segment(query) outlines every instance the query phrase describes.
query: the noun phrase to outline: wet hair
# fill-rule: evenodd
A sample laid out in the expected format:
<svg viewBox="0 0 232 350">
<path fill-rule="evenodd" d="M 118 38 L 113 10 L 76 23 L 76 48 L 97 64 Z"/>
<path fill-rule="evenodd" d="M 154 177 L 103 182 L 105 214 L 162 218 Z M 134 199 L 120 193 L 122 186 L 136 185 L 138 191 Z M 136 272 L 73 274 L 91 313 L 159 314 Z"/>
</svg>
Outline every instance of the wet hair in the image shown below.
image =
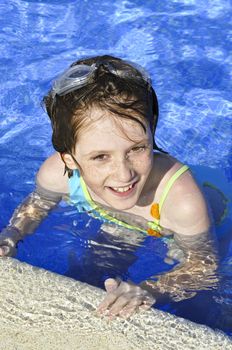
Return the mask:
<svg viewBox="0 0 232 350">
<path fill-rule="evenodd" d="M 92 109 L 97 108 L 110 113 L 113 117 L 135 121 L 146 131 L 146 126 L 149 125 L 154 137 L 159 115 L 157 96 L 149 81 L 145 80 L 142 72 L 135 66 L 119 58 L 107 55 L 78 60 L 70 66 L 81 65 L 88 65 L 97 64 L 97 68 L 93 73 L 92 79 L 85 85 L 64 95 L 54 94 L 52 88 L 49 92 L 43 99 L 44 104 L 52 125 L 52 142 L 55 150 L 61 154 L 68 153 L 72 155 L 76 145 L 80 131 L 87 125 L 92 122 L 90 115 Z M 121 75 L 113 74 L 108 67 L 110 65 L 118 71 L 129 72 L 129 75 Z M 167 154 L 157 145 L 153 137 L 153 149 Z M 72 171 L 66 168 L 71 177 Z"/>
</svg>

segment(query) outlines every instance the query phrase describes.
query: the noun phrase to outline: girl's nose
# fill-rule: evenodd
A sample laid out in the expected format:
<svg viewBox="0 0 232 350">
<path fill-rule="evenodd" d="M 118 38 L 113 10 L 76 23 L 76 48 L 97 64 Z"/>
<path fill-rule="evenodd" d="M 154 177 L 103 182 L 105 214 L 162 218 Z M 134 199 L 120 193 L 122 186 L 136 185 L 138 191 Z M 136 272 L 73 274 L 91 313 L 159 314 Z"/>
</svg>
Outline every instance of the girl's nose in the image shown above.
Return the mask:
<svg viewBox="0 0 232 350">
<path fill-rule="evenodd" d="M 124 159 L 124 160 L 116 162 L 114 169 L 115 168 L 114 176 L 115 174 L 115 180 L 119 181 L 123 183 L 127 184 L 131 181 L 134 176 L 134 172 L 130 163 L 127 159 Z"/>
</svg>

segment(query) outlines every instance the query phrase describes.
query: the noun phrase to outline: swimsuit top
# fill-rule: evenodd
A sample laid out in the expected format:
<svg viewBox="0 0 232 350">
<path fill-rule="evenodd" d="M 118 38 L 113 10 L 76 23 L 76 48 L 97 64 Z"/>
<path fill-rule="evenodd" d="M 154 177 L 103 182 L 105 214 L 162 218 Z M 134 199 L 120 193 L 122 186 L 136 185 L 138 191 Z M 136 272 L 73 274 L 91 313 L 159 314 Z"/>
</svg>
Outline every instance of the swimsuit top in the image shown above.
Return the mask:
<svg viewBox="0 0 232 350">
<path fill-rule="evenodd" d="M 160 213 L 165 200 L 170 190 L 174 183 L 183 173 L 190 168 L 184 164 L 169 180 L 166 185 L 163 192 L 159 203 L 153 203 L 151 207 L 151 214 L 153 218 L 153 221 L 147 221 L 148 230 L 145 230 L 136 226 L 130 225 L 123 221 L 119 220 L 112 216 L 104 209 L 98 206 L 92 199 L 89 193 L 86 185 L 78 170 L 73 170 L 73 176 L 69 180 L 69 187 L 70 195 L 69 193 L 70 202 L 76 206 L 79 212 L 88 212 L 96 218 L 100 219 L 104 221 L 109 221 L 132 230 L 140 231 L 147 234 L 158 237 L 161 237 L 161 232 L 163 228 L 160 225 Z"/>
</svg>

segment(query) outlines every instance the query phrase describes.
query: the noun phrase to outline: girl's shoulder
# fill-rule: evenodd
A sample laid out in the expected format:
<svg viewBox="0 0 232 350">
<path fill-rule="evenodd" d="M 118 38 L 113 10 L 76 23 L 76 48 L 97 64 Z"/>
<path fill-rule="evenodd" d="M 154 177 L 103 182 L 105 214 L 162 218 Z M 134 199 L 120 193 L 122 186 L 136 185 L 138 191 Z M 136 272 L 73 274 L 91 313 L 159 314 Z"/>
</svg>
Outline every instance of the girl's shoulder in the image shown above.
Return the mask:
<svg viewBox="0 0 232 350">
<path fill-rule="evenodd" d="M 172 156 L 164 154 L 158 154 L 155 156 L 154 167 L 154 171 L 156 175 L 157 186 L 156 190 L 155 199 L 159 202 L 167 186 L 173 177 L 175 177 L 173 183 L 168 192 L 168 198 L 174 196 L 175 198 L 180 197 L 188 193 L 197 192 L 201 192 L 192 174 L 190 169 L 186 169 L 180 176 L 176 176 L 177 172 L 185 165 Z"/>
<path fill-rule="evenodd" d="M 172 229 L 173 231 L 185 234 L 189 234 L 200 233 L 201 230 L 207 229 L 209 224 L 207 206 L 205 199 L 192 174 L 190 168 L 181 174 L 173 183 L 169 190 L 163 205 L 161 213 L 161 225 Z M 157 159 L 157 167 L 159 166 L 161 170 L 160 178 L 161 178 L 157 188 L 156 195 L 157 202 L 159 202 L 170 181 L 177 172 L 178 170 L 182 168 L 184 164 L 172 157 L 163 155 Z"/>
<path fill-rule="evenodd" d="M 64 173 L 64 163 L 61 158 L 59 154 L 59 153 L 56 152 L 44 161 L 37 174 L 36 180 L 39 185 L 48 190 L 55 192 L 64 193 L 64 194 L 69 192 L 68 181 L 68 175 Z"/>
</svg>

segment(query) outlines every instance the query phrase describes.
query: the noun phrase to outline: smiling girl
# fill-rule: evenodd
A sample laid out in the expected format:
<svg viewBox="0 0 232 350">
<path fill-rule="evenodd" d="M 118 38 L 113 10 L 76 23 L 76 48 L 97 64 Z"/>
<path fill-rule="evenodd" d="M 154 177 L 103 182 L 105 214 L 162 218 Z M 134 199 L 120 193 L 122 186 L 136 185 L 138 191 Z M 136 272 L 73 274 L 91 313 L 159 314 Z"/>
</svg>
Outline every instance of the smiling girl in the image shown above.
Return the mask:
<svg viewBox="0 0 232 350">
<path fill-rule="evenodd" d="M 155 141 L 154 136 L 158 118 L 158 104 L 155 92 L 147 75 L 141 68 L 133 64 L 111 56 L 98 56 L 76 62 L 56 80 L 50 92 L 44 99 L 47 112 L 51 120 L 53 132 L 52 141 L 56 152 L 43 163 L 37 175 L 37 188 L 14 213 L 10 223 L 2 232 L 0 255 L 13 255 L 17 242 L 27 234 L 32 233 L 41 221 L 48 213 L 63 197 L 80 211 L 85 211 L 100 219 L 131 230 L 131 237 L 135 231 L 158 237 L 173 234 L 178 243 L 187 246 L 201 242 L 207 251 L 208 269 L 205 269 L 205 259 L 191 251 L 187 253 L 183 264 L 176 269 L 159 277 L 157 281 L 145 281 L 138 286 L 131 283 L 110 278 L 105 281 L 107 294 L 99 308 L 99 312 L 107 311 L 112 315 L 121 315 L 127 317 L 140 307 L 147 308 L 154 304 L 158 295 L 164 293 L 175 295 L 184 285 L 188 289 L 193 282 L 200 278 L 206 287 L 215 283 L 216 279 L 212 278 L 216 265 L 216 259 L 209 239 L 204 238 L 209 235 L 211 224 L 205 199 L 188 168 L 159 148 Z M 135 223 L 133 217 L 138 217 L 142 220 Z"/>
</svg>

